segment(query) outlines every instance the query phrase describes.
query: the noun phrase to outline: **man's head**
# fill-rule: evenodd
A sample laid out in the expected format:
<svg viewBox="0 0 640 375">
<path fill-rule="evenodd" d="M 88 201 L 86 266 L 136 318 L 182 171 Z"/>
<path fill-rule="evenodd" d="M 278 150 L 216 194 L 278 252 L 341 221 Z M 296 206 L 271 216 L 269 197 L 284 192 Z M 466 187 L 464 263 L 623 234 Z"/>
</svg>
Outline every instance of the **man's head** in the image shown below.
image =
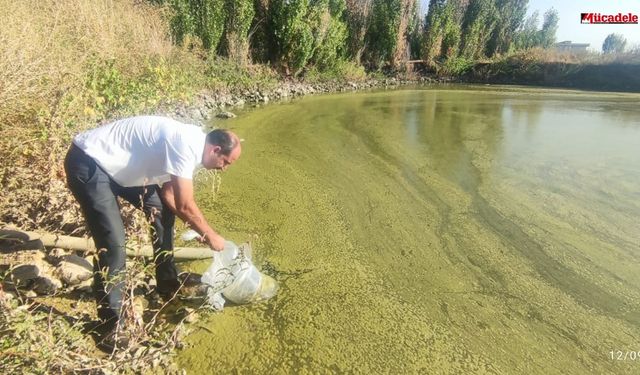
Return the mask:
<svg viewBox="0 0 640 375">
<path fill-rule="evenodd" d="M 220 129 L 216 129 L 207 134 L 202 160 L 203 166 L 207 169 L 215 169 L 224 170 L 230 165 L 238 159 L 241 153 L 241 147 L 239 138 L 231 131 Z"/>
</svg>

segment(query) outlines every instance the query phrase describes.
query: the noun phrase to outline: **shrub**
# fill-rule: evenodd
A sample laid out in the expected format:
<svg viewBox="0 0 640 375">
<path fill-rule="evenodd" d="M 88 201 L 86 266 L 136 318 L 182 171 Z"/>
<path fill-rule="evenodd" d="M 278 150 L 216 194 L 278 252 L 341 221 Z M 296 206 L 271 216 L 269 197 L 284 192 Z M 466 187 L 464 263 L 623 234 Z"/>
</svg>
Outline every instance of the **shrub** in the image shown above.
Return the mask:
<svg viewBox="0 0 640 375">
<path fill-rule="evenodd" d="M 309 67 L 305 73 L 304 77 L 305 81 L 312 83 L 331 81 L 344 81 L 357 82 L 367 80 L 367 74 L 362 66 L 346 60 L 339 60 L 329 69 L 319 69 L 315 66 Z"/>
<path fill-rule="evenodd" d="M 280 65 L 284 71 L 286 75 L 290 75 L 297 76 L 305 66 L 313 53 L 313 47 L 314 39 L 310 23 L 308 19 L 309 11 L 309 0 L 290 1 L 286 0 L 273 0 L 270 4 L 270 24 L 274 45 L 271 47 L 275 49 L 276 64 Z"/>
</svg>

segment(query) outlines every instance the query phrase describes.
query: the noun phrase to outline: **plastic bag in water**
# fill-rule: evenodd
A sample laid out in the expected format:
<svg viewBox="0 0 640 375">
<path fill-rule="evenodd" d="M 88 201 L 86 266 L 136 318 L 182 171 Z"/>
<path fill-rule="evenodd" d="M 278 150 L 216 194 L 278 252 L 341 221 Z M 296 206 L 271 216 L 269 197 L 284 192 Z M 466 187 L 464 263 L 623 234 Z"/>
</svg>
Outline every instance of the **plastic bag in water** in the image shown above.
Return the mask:
<svg viewBox="0 0 640 375">
<path fill-rule="evenodd" d="M 230 241 L 226 241 L 223 251 L 214 253 L 214 259 L 212 263 L 202 276 L 202 282 L 207 285 L 207 296 L 209 304 L 216 310 L 222 310 L 225 302 L 221 297 L 238 304 L 245 304 L 269 299 L 277 293 L 278 285 L 274 279 L 267 275 L 261 274 L 251 261 L 251 249 L 248 244 L 244 244 L 239 247 Z"/>
</svg>

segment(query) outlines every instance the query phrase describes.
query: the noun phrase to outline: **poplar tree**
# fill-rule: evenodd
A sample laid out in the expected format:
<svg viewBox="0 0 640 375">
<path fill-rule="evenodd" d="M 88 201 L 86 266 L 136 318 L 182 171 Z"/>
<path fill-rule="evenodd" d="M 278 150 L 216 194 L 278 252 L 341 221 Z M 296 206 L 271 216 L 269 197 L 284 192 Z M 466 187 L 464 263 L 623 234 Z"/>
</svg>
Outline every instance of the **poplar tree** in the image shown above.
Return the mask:
<svg viewBox="0 0 640 375">
<path fill-rule="evenodd" d="M 316 66 L 322 70 L 328 69 L 334 66 L 343 57 L 345 53 L 348 34 L 347 27 L 343 19 L 346 8 L 346 4 L 345 0 L 316 0 L 312 5 L 310 21 L 312 22 L 312 29 L 314 37 L 314 42 L 313 55 L 311 60 Z"/>
<path fill-rule="evenodd" d="M 232 60 L 241 65 L 245 65 L 247 61 L 249 48 L 248 32 L 255 14 L 254 4 L 252 0 L 226 0 L 225 3 L 226 16 L 223 40 L 223 51 Z"/>
<path fill-rule="evenodd" d="M 496 9 L 497 9 L 495 26 L 488 41 L 486 50 L 488 56 L 492 56 L 496 54 L 508 52 L 512 47 L 517 30 L 520 28 L 524 21 L 524 17 L 526 13 L 528 0 L 496 0 Z"/>
<path fill-rule="evenodd" d="M 558 23 L 559 19 L 557 11 L 553 7 L 545 12 L 543 19 L 543 24 L 542 28 L 539 33 L 538 42 L 540 46 L 544 48 L 548 48 L 555 43 L 556 36 L 556 32 L 558 28 Z"/>
<path fill-rule="evenodd" d="M 274 53 L 274 63 L 282 68 L 285 74 L 295 76 L 299 74 L 305 66 L 312 54 L 314 41 L 311 25 L 308 18 L 309 14 L 309 0 L 271 0 L 269 7 L 269 17 L 270 25 L 269 29 L 272 34 Z"/>
<path fill-rule="evenodd" d="M 612 33 L 606 37 L 602 46 L 603 53 L 607 54 L 616 53 L 621 53 L 623 52 L 627 42 L 625 38 L 621 34 Z"/>
<path fill-rule="evenodd" d="M 476 59 L 483 56 L 487 42 L 496 23 L 496 11 L 495 4 L 490 0 L 471 0 L 464 14 L 462 25 L 461 48 L 461 56 L 471 59 Z"/>
<path fill-rule="evenodd" d="M 365 51 L 366 59 L 370 66 L 375 69 L 382 67 L 383 65 L 392 63 L 398 42 L 398 37 L 401 20 L 402 10 L 402 0 L 373 0 L 369 26 L 365 38 L 366 47 Z"/>
<path fill-rule="evenodd" d="M 539 12 L 536 10 L 529 16 L 516 34 L 515 39 L 515 49 L 518 50 L 528 49 L 534 47 L 538 45 L 538 34 Z"/>
<path fill-rule="evenodd" d="M 225 18 L 224 5 L 224 0 L 170 0 L 169 3 L 174 10 L 175 14 L 171 21 L 171 27 L 173 36 L 177 44 L 182 44 L 188 35 L 194 35 L 200 39 L 204 48 L 212 50 L 216 49 L 220 41 L 224 27 Z"/>
<path fill-rule="evenodd" d="M 361 63 L 362 56 L 366 47 L 365 38 L 369 23 L 369 17 L 372 6 L 372 0 L 346 0 L 345 16 L 348 34 L 347 43 L 347 55 L 357 64 Z"/>
</svg>

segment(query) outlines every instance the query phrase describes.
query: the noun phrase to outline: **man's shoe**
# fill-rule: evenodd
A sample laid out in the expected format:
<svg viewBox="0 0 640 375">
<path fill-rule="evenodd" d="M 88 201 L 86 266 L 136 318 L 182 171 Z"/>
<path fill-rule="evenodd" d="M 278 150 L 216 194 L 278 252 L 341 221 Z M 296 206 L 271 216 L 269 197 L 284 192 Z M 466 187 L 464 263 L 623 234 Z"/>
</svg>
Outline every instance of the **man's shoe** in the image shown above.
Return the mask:
<svg viewBox="0 0 640 375">
<path fill-rule="evenodd" d="M 185 287 L 189 287 L 196 286 L 200 284 L 201 284 L 201 276 L 200 274 L 187 272 L 183 272 L 178 275 L 179 282 L 180 281 Z"/>
<path fill-rule="evenodd" d="M 175 297 L 173 296 L 186 297 L 190 297 L 197 293 L 193 290 L 197 290 L 201 285 L 201 275 L 194 273 L 184 272 L 179 274 L 177 279 L 157 280 L 157 291 L 164 299 Z"/>
<path fill-rule="evenodd" d="M 100 349 L 108 353 L 112 353 L 115 349 L 119 350 L 126 349 L 129 347 L 129 339 L 125 332 L 123 331 L 122 327 L 115 327 L 110 330 L 99 336 L 96 346 Z"/>
</svg>

